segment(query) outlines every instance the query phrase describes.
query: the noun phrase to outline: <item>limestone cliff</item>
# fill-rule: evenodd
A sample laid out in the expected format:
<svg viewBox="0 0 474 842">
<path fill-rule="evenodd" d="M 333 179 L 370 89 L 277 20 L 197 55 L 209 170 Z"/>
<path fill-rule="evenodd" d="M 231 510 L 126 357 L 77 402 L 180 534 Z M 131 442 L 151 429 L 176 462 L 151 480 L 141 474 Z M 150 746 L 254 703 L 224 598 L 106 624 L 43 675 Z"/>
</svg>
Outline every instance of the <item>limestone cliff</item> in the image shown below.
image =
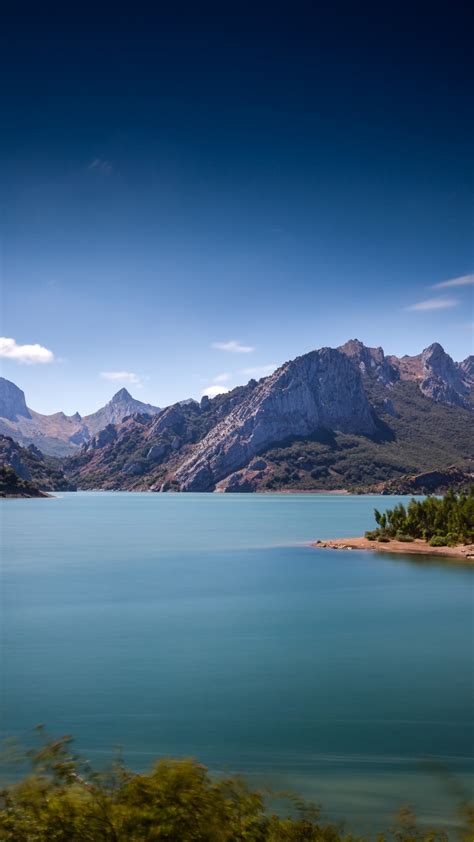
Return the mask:
<svg viewBox="0 0 474 842">
<path fill-rule="evenodd" d="M 368 434 L 375 432 L 376 428 L 369 403 L 363 389 L 360 376 L 346 355 L 337 350 L 324 348 L 309 353 L 285 364 L 258 385 L 246 400 L 241 403 L 210 431 L 178 469 L 174 476 L 174 482 L 182 490 L 210 490 L 221 479 L 246 464 L 249 459 L 273 443 L 297 436 L 303 437 L 323 428 L 349 433 Z"/>
</svg>

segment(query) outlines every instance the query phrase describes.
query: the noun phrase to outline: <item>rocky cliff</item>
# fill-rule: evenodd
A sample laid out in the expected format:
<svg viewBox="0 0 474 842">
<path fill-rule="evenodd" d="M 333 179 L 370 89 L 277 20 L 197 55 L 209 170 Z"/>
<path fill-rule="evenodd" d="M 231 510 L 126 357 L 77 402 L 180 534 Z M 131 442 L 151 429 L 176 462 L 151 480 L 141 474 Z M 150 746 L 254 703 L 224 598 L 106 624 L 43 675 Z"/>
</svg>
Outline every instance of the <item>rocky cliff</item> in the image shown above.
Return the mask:
<svg viewBox="0 0 474 842">
<path fill-rule="evenodd" d="M 469 357 L 461 363 L 455 363 L 438 342 L 434 343 L 418 355 L 401 357 L 391 356 L 386 357 L 381 347 L 371 349 L 355 338 L 339 348 L 355 365 L 363 376 L 377 381 L 388 387 L 399 381 L 416 381 L 422 394 L 439 403 L 464 407 L 470 407 L 470 393 L 474 384 L 474 367 L 473 358 Z"/>
<path fill-rule="evenodd" d="M 180 490 L 197 491 L 212 489 L 219 480 L 246 464 L 251 458 L 273 443 L 293 437 L 307 436 L 322 428 L 359 434 L 372 434 L 376 429 L 370 406 L 363 389 L 360 377 L 345 355 L 337 350 L 325 348 L 305 355 L 287 363 L 259 384 L 256 389 L 208 434 L 196 447 L 192 454 L 176 471 L 173 480 Z"/>
<path fill-rule="evenodd" d="M 24 392 L 20 389 L 12 382 L 0 376 L 0 417 L 14 422 L 21 418 L 30 419 L 30 414 L 26 404 Z"/>
</svg>

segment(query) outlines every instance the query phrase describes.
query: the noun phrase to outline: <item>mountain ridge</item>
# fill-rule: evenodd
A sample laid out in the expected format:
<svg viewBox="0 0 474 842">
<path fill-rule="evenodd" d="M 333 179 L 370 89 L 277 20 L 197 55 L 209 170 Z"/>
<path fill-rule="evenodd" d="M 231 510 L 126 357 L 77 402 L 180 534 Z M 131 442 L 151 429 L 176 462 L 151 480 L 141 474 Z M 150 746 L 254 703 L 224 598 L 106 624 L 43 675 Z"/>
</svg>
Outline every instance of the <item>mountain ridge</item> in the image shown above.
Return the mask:
<svg viewBox="0 0 474 842">
<path fill-rule="evenodd" d="M 79 486 L 161 491 L 240 491 L 351 487 L 359 488 L 408 474 L 414 474 L 459 463 L 459 467 L 468 469 L 472 453 L 469 359 L 458 365 L 435 343 L 415 358 L 387 358 L 382 349 L 365 347 L 359 340 L 352 340 L 337 349 L 322 348 L 285 363 L 270 376 L 210 399 L 184 406 L 182 402 L 166 408 L 154 418 L 131 417 L 118 425 L 111 425 L 99 436 L 84 446 L 79 454 L 68 461 L 68 469 Z"/>
<path fill-rule="evenodd" d="M 214 397 L 182 401 L 162 409 L 137 401 L 123 388 L 104 407 L 88 416 L 43 415 L 51 426 L 67 427 L 74 454 L 62 454 L 64 470 L 77 487 L 164 491 L 250 491 L 348 487 L 356 489 L 406 476 L 455 466 L 469 471 L 472 457 L 472 417 L 474 382 L 474 357 L 455 363 L 437 342 L 415 356 L 394 357 L 353 339 L 334 349 L 328 347 L 311 351 L 283 364 L 271 375 Z M 29 419 L 19 415 L 22 430 L 38 416 L 27 407 L 23 393 L 16 394 L 9 383 L 7 409 L 30 413 Z"/>
<path fill-rule="evenodd" d="M 39 413 L 27 406 L 24 392 L 11 381 L 0 376 L 0 433 L 12 437 L 25 446 L 32 444 L 39 447 L 45 454 L 57 456 L 66 456 L 78 449 L 94 435 L 110 423 L 119 423 L 124 417 L 139 411 L 145 414 L 153 415 L 161 411 L 159 407 L 143 403 L 133 398 L 125 388 L 120 389 L 105 406 L 93 413 L 83 417 L 77 412 L 71 417 L 60 411 L 47 416 Z"/>
</svg>

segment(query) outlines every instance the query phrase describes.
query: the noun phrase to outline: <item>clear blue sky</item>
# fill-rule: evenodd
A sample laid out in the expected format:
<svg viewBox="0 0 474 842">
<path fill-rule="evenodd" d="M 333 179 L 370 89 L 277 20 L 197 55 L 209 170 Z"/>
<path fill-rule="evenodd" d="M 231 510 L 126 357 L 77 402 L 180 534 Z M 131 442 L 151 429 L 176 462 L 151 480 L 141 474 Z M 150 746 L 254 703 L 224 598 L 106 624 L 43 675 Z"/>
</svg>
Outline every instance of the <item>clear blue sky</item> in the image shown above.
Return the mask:
<svg viewBox="0 0 474 842">
<path fill-rule="evenodd" d="M 276 5 L 270 15 L 240 4 L 234 16 L 190 5 L 175 15 L 140 11 L 68 15 L 36 13 L 25 19 L 7 18 L 1 58 L 3 79 L 1 151 L 2 207 L 2 335 L 15 341 L 3 345 L 2 374 L 24 388 L 30 406 L 42 412 L 92 412 L 124 384 L 139 399 L 161 405 L 192 396 L 215 384 L 228 388 L 310 349 L 357 337 L 390 353 L 415 353 L 437 340 L 458 360 L 471 353 L 472 285 L 433 286 L 474 272 L 472 237 L 472 82 L 469 30 L 458 5 L 425 15 L 413 4 L 409 10 L 356 7 L 317 11 L 314 4 Z M 33 343 L 51 351 L 55 359 L 27 364 L 48 354 L 21 348 Z M 212 347 L 234 341 L 247 352 Z"/>
</svg>

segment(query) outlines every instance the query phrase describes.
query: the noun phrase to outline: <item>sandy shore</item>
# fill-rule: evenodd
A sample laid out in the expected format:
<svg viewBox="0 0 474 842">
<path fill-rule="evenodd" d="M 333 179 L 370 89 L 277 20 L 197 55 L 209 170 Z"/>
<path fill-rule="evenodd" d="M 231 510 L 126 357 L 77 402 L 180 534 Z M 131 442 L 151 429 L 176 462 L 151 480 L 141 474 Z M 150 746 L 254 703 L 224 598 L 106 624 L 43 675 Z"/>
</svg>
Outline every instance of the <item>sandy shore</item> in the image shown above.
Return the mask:
<svg viewBox="0 0 474 842">
<path fill-rule="evenodd" d="M 346 550 L 359 549 L 393 553 L 438 556 L 462 559 L 474 562 L 474 544 L 460 545 L 453 547 L 431 547 L 425 540 L 417 539 L 412 542 L 403 542 L 395 540 L 384 542 L 371 541 L 364 537 L 357 537 L 315 541 L 312 546 L 318 548 L 329 548 L 339 550 Z"/>
</svg>

